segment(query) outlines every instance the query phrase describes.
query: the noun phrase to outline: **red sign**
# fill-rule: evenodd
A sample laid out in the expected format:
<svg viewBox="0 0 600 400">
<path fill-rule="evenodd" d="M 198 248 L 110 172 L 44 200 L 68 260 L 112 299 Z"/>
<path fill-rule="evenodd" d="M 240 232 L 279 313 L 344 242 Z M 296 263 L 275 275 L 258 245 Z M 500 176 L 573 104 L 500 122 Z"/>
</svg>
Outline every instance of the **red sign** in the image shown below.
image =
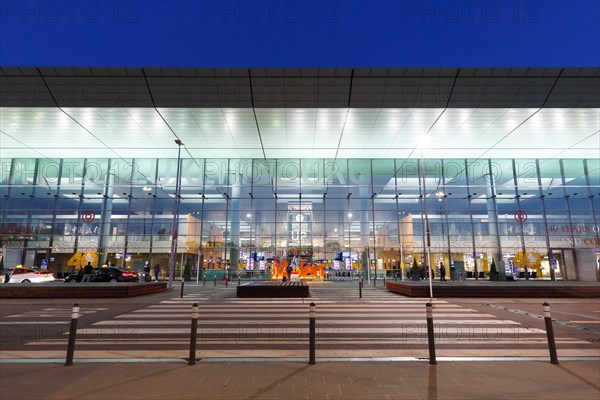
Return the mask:
<svg viewBox="0 0 600 400">
<path fill-rule="evenodd" d="M 81 217 L 82 221 L 86 223 L 90 223 L 94 221 L 95 217 L 95 213 L 94 212 L 90 210 L 85 210 L 87 211 L 82 212 Z"/>
<path fill-rule="evenodd" d="M 515 220 L 519 223 L 524 223 L 527 219 L 527 213 L 523 210 L 517 210 L 514 214 L 514 216 Z"/>
</svg>

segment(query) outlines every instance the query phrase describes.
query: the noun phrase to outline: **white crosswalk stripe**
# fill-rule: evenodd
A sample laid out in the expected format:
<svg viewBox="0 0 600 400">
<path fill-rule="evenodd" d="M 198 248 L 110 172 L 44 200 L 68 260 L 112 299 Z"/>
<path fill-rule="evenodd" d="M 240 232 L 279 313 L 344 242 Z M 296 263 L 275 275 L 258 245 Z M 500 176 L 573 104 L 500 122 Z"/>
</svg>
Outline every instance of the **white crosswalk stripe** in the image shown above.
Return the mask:
<svg viewBox="0 0 600 400">
<path fill-rule="evenodd" d="M 174 297 L 100 321 L 78 329 L 77 347 L 102 355 L 102 351 L 114 357 L 185 357 L 189 345 L 192 303 L 199 303 L 198 344 L 198 357 L 308 357 L 308 340 L 309 304 L 315 301 L 317 310 L 317 357 L 427 357 L 427 332 L 424 306 L 430 299 L 407 298 L 378 289 L 366 288 L 361 299 L 354 289 L 311 288 L 311 297 L 304 299 L 246 299 L 230 297 L 213 298 L 205 293 L 187 294 L 182 298 Z M 444 301 L 434 300 L 434 321 L 438 356 L 539 356 L 547 354 L 546 336 L 542 326 L 533 322 L 528 326 Z M 64 338 L 37 341 L 29 344 L 29 348 L 64 349 L 68 338 L 65 332 Z M 557 337 L 557 343 L 564 346 L 576 346 L 587 342 L 567 337 Z"/>
<path fill-rule="evenodd" d="M 11 315 L 7 316 L 7 318 L 60 318 L 62 321 L 65 318 L 70 318 L 72 310 L 70 306 L 69 308 L 45 308 L 41 310 L 36 310 L 24 312 L 19 314 Z M 86 314 L 93 314 L 99 311 L 107 310 L 107 308 L 81 307 L 80 312 L 81 315 Z M 48 320 L 43 322 L 48 323 Z"/>
</svg>

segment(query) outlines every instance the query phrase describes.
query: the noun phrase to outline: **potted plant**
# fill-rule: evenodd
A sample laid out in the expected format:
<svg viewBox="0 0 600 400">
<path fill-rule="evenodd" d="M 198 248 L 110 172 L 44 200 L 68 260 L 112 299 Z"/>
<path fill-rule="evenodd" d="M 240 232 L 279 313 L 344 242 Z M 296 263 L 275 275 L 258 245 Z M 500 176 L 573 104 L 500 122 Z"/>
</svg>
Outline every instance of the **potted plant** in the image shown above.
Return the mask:
<svg viewBox="0 0 600 400">
<path fill-rule="evenodd" d="M 420 274 L 419 269 L 416 258 L 413 258 L 412 273 L 412 280 L 415 281 L 420 281 Z"/>
<path fill-rule="evenodd" d="M 491 281 L 499 281 L 500 276 L 498 271 L 496 267 L 495 260 L 493 259 L 491 264 L 490 267 L 489 276 Z"/>
<path fill-rule="evenodd" d="M 191 281 L 191 267 L 188 260 L 185 265 L 184 268 L 183 275 L 184 281 Z"/>
</svg>

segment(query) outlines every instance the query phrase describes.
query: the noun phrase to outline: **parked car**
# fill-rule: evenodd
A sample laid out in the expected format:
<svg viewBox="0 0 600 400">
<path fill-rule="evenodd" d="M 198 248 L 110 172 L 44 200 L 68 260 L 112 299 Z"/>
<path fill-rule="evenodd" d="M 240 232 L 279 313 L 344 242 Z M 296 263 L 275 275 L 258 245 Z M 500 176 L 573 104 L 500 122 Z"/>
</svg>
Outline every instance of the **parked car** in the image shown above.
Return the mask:
<svg viewBox="0 0 600 400">
<path fill-rule="evenodd" d="M 81 281 L 83 277 L 83 273 L 76 272 L 70 274 L 64 278 L 64 282 L 81 282 Z"/>
<path fill-rule="evenodd" d="M 139 277 L 137 272 L 125 270 L 120 268 L 112 267 L 105 268 L 95 268 L 91 280 L 93 282 L 138 282 Z"/>
<path fill-rule="evenodd" d="M 47 271 L 43 270 L 39 270 L 31 268 L 21 267 L 15 267 L 17 268 L 6 270 L 4 271 L 4 275 L 2 278 L 2 282 L 7 283 L 36 283 L 53 282 L 55 279 L 52 272 Z"/>
</svg>

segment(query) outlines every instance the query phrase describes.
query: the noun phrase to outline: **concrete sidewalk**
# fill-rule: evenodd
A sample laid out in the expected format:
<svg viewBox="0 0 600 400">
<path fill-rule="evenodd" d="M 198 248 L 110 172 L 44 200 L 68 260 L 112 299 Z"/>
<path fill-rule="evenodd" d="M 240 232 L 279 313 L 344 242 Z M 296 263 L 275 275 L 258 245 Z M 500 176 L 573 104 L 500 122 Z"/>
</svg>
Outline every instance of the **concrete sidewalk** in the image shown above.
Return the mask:
<svg viewBox="0 0 600 400">
<path fill-rule="evenodd" d="M 59 364 L 37 363 L 0 363 L 0 396 L 1 400 L 26 399 L 292 399 L 493 399 L 560 399 L 597 400 L 600 396 L 600 361 L 565 361 L 558 365 L 534 361 L 440 361 L 437 366 L 431 366 L 426 362 L 363 362 L 319 362 L 311 367 L 304 362 L 211 362 L 207 360 L 190 367 L 183 362 L 99 363 L 77 363 L 69 368 Z"/>
</svg>

